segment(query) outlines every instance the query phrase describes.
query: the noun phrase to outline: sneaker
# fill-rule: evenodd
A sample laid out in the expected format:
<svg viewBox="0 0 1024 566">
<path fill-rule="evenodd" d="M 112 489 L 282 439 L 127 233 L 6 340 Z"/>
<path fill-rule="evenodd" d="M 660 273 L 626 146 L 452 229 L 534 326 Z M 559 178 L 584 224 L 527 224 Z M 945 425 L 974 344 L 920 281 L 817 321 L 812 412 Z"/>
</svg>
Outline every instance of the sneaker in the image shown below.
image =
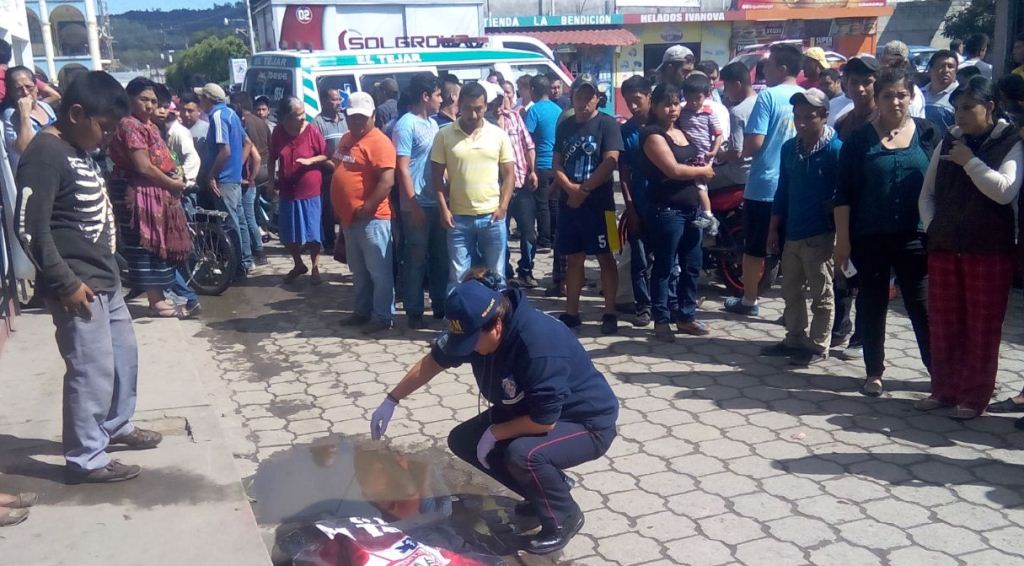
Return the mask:
<svg viewBox="0 0 1024 566">
<path fill-rule="evenodd" d="M 518 276 L 518 281 L 520 285 L 524 288 L 531 289 L 535 288 L 539 286 L 539 282 L 530 274 L 526 274 Z"/>
<path fill-rule="evenodd" d="M 70 468 L 66 468 L 66 476 L 67 482 L 71 484 L 90 483 L 110 483 L 124 481 L 132 479 L 138 476 L 142 469 L 136 465 L 125 465 L 116 460 L 111 460 L 105 467 L 93 470 L 73 470 Z"/>
<path fill-rule="evenodd" d="M 649 312 L 641 311 L 634 320 L 633 325 L 636 327 L 646 327 L 650 325 L 651 321 L 651 316 Z"/>
<path fill-rule="evenodd" d="M 697 216 L 691 223 L 691 225 L 703 231 L 709 229 L 714 223 L 714 217 L 702 213 Z"/>
<path fill-rule="evenodd" d="M 389 331 L 393 328 L 393 322 L 389 321 L 384 321 L 375 319 L 365 324 L 362 328 L 362 334 L 367 335 L 372 335 L 382 333 Z"/>
<path fill-rule="evenodd" d="M 202 311 L 202 306 L 197 299 L 194 301 L 188 301 L 182 306 L 180 319 L 185 320 L 198 318 Z"/>
<path fill-rule="evenodd" d="M 742 302 L 742 298 L 734 297 L 726 298 L 724 305 L 724 310 L 731 313 L 754 317 L 759 316 L 759 305 L 748 305 Z"/>
<path fill-rule="evenodd" d="M 863 346 L 859 344 L 851 345 L 844 349 L 837 352 L 836 357 L 845 361 L 850 361 L 863 359 Z"/>
<path fill-rule="evenodd" d="M 784 342 L 779 342 L 768 346 L 763 347 L 760 352 L 760 356 L 773 357 L 787 357 L 795 355 L 803 349 L 789 346 Z"/>
<path fill-rule="evenodd" d="M 137 427 L 130 433 L 120 437 L 110 439 L 109 445 L 123 445 L 132 450 L 141 450 L 152 449 L 159 445 L 162 440 L 162 436 L 159 432 L 142 429 Z"/>
<path fill-rule="evenodd" d="M 416 330 L 423 329 L 427 326 L 422 315 L 410 315 L 408 318 L 408 328 L 412 330 Z"/>
<path fill-rule="evenodd" d="M 829 359 L 826 353 L 813 352 L 806 349 L 802 349 L 791 356 L 789 364 L 793 366 L 806 368 Z"/>
<path fill-rule="evenodd" d="M 699 321 L 694 320 L 687 322 L 677 322 L 677 331 L 680 333 L 695 336 L 707 336 L 710 332 L 707 326 Z"/>
<path fill-rule="evenodd" d="M 258 253 L 255 257 L 255 266 L 265 266 L 269 264 L 269 260 L 264 253 Z"/>
<path fill-rule="evenodd" d="M 618 323 L 617 316 L 613 314 L 605 314 L 602 316 L 601 333 L 605 335 L 610 335 L 618 333 Z"/>
<path fill-rule="evenodd" d="M 580 327 L 582 323 L 580 315 L 572 315 L 568 313 L 563 313 L 558 317 L 567 327 L 571 328 L 575 328 Z"/>
<path fill-rule="evenodd" d="M 716 217 L 712 216 L 711 219 L 712 223 L 705 231 L 708 236 L 712 237 L 716 237 L 719 233 L 720 223 Z"/>
</svg>

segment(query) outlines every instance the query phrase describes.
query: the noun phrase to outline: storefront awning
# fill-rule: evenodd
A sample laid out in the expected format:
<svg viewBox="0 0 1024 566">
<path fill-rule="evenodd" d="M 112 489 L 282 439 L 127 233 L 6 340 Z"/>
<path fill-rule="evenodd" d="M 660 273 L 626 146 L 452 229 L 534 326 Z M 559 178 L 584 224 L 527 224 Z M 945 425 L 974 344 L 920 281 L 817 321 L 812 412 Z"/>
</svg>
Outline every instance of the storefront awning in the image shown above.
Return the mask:
<svg viewBox="0 0 1024 566">
<path fill-rule="evenodd" d="M 624 29 L 576 29 L 541 31 L 516 31 L 515 34 L 533 37 L 549 45 L 588 45 L 611 46 L 624 46 L 637 44 L 639 39 L 631 32 Z"/>
</svg>

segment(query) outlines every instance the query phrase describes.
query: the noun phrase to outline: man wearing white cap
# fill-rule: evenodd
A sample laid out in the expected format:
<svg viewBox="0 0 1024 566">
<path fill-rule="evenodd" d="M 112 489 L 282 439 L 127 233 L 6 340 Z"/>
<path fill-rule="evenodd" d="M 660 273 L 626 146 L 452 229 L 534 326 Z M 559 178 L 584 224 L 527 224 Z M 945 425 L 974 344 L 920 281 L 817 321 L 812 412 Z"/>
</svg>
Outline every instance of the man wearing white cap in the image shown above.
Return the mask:
<svg viewBox="0 0 1024 566">
<path fill-rule="evenodd" d="M 431 152 L 433 186 L 438 193 L 438 207 L 443 226 L 448 230 L 448 247 L 450 263 L 449 292 L 461 281 L 474 265 L 475 257 L 494 274 L 503 275 L 507 245 L 506 215 L 513 193 L 515 176 L 514 165 L 515 157 L 509 136 L 500 127 L 485 120 L 488 103 L 503 95 L 501 88 L 491 83 L 466 83 L 458 97 L 459 118 L 449 127 L 442 128 L 436 136 Z"/>
<path fill-rule="evenodd" d="M 241 268 L 246 272 L 253 268 L 254 262 L 251 251 L 250 232 L 247 227 L 243 203 L 241 182 L 243 173 L 245 130 L 236 112 L 227 106 L 227 95 L 217 83 L 209 83 L 193 90 L 200 99 L 200 107 L 209 117 L 209 127 L 202 173 L 200 177 L 214 194 L 219 197 L 229 216 L 229 227 L 239 242 Z"/>
<path fill-rule="evenodd" d="M 389 330 L 393 326 L 395 313 L 393 268 L 392 213 L 388 196 L 395 181 L 396 151 L 390 139 L 379 129 L 375 127 L 375 106 L 371 96 L 364 92 L 351 93 L 346 114 L 349 131 L 342 137 L 337 149 L 335 170 L 332 182 L 332 202 L 335 213 L 344 231 L 348 265 L 353 274 L 355 297 L 352 322 L 363 327 L 363 334 L 375 334 Z"/>
<path fill-rule="evenodd" d="M 658 73 L 658 84 L 672 83 L 680 88 L 685 77 L 694 70 L 695 60 L 693 52 L 687 47 L 680 45 L 674 45 L 667 49 L 663 55 L 662 62 L 655 71 Z"/>
</svg>

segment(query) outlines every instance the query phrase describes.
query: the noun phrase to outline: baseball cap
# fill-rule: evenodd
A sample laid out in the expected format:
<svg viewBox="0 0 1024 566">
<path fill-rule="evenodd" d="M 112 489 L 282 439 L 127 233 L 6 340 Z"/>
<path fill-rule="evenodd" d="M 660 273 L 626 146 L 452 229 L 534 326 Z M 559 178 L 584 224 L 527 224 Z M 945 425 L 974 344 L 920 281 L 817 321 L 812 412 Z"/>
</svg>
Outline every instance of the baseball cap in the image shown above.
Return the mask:
<svg viewBox="0 0 1024 566">
<path fill-rule="evenodd" d="M 845 74 L 855 73 L 860 74 L 869 74 L 878 73 L 880 66 L 878 60 L 871 56 L 867 55 L 850 58 L 843 69 Z"/>
<path fill-rule="evenodd" d="M 692 61 L 694 57 L 693 52 L 687 47 L 680 45 L 674 45 L 665 51 L 661 64 L 657 67 L 656 72 L 660 72 L 666 64 L 670 63 Z"/>
<path fill-rule="evenodd" d="M 893 40 L 886 43 L 883 49 L 883 57 L 893 56 L 897 56 L 904 60 L 909 59 L 909 48 L 904 42 L 897 40 Z"/>
<path fill-rule="evenodd" d="M 486 103 L 490 104 L 500 97 L 504 96 L 504 91 L 501 86 L 487 81 L 483 81 L 479 83 L 484 88 Z"/>
<path fill-rule="evenodd" d="M 356 92 L 349 95 L 348 106 L 346 109 L 346 115 L 352 115 L 354 114 L 369 117 L 375 112 L 375 105 L 372 96 L 365 92 Z"/>
<path fill-rule="evenodd" d="M 825 93 L 816 88 L 810 88 L 805 91 L 796 93 L 789 100 L 790 104 L 805 103 L 814 107 L 823 108 L 828 107 L 829 103 L 829 100 Z"/>
<path fill-rule="evenodd" d="M 193 88 L 194 93 L 199 96 L 204 96 L 215 102 L 223 102 L 227 100 L 227 96 L 222 87 L 215 83 L 208 83 L 201 87 Z"/>
<path fill-rule="evenodd" d="M 819 64 L 824 69 L 830 68 L 830 65 L 827 60 L 824 50 L 820 47 L 811 47 L 803 54 L 807 58 L 813 60 Z"/>
<path fill-rule="evenodd" d="M 474 350 L 484 327 L 497 317 L 498 305 L 501 298 L 500 294 L 477 280 L 470 280 L 457 285 L 445 301 L 445 312 L 448 328 L 438 339 L 436 344 L 447 356 L 464 357 L 470 355 Z"/>
<path fill-rule="evenodd" d="M 583 87 L 588 86 L 593 89 L 595 94 L 599 93 L 599 88 L 596 81 L 592 75 L 588 73 L 583 73 L 576 77 L 572 85 L 571 90 L 574 93 Z"/>
</svg>

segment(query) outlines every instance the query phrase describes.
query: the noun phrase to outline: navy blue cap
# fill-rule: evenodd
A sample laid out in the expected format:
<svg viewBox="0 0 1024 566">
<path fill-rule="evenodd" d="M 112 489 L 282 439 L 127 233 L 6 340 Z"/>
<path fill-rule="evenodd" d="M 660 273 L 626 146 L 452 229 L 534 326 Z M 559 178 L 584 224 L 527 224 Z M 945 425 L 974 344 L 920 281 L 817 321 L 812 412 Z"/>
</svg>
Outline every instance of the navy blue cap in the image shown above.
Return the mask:
<svg viewBox="0 0 1024 566">
<path fill-rule="evenodd" d="M 500 293 L 475 280 L 471 280 L 459 284 L 448 297 L 445 304 L 445 313 L 449 328 L 437 339 L 437 346 L 447 355 L 454 357 L 467 357 L 474 351 L 483 328 L 497 316 L 497 307 L 501 298 Z"/>
</svg>

